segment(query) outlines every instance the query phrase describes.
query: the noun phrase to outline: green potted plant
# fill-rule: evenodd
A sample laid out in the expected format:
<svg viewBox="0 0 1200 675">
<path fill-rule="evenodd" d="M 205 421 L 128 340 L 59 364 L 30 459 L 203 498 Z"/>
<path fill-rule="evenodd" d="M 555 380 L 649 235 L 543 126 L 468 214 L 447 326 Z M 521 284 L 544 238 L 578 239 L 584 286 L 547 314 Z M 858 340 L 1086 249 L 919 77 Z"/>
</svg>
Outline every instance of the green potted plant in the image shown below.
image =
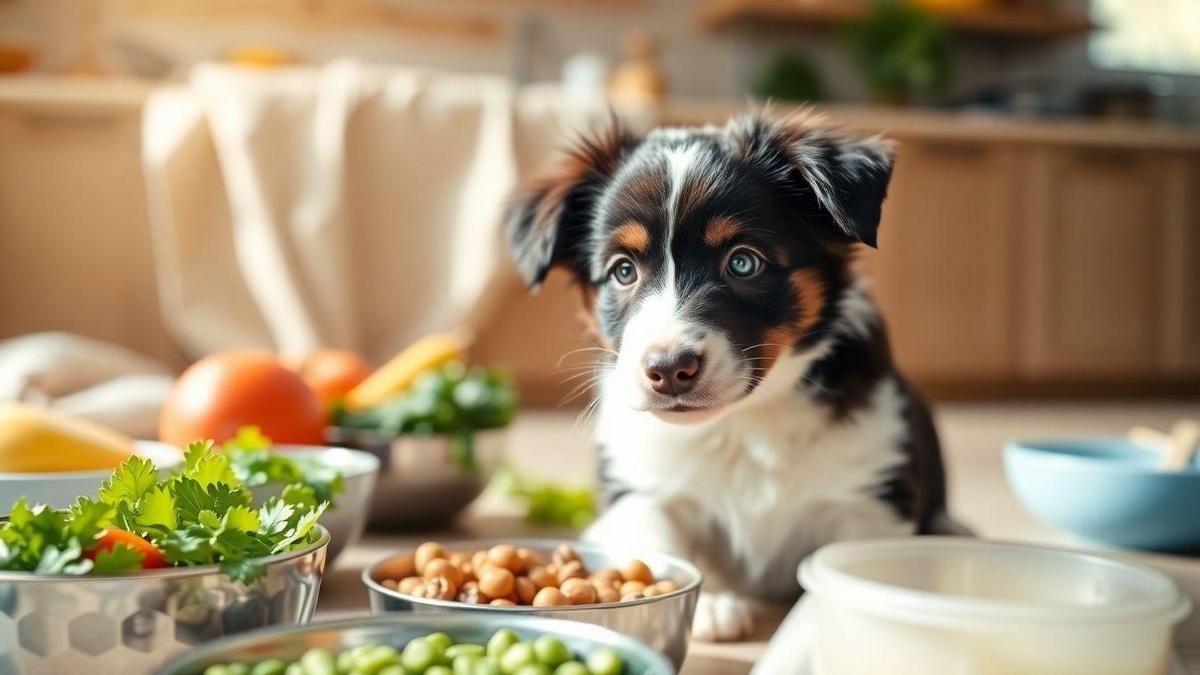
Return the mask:
<svg viewBox="0 0 1200 675">
<path fill-rule="evenodd" d="M 938 93 L 945 90 L 952 78 L 952 47 L 948 31 L 943 22 L 927 11 L 904 3 L 884 0 L 874 4 L 863 18 L 848 23 L 844 28 L 845 40 L 876 102 L 895 105 L 907 104 L 917 95 Z"/>
</svg>

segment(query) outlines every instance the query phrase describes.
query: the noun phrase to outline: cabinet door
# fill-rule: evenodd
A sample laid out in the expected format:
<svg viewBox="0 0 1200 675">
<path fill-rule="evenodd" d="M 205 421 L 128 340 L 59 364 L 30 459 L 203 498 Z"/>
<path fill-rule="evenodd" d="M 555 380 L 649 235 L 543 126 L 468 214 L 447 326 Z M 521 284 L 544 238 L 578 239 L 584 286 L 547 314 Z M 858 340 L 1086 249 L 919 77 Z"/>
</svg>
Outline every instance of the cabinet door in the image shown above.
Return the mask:
<svg viewBox="0 0 1200 675">
<path fill-rule="evenodd" d="M 55 330 L 76 333 L 120 344 L 173 364 L 181 360 L 164 330 L 159 314 L 139 150 L 139 111 L 135 109 L 78 109 L 71 107 L 22 108 L 0 106 L 0 339 L 31 332 Z"/>
<path fill-rule="evenodd" d="M 873 280 L 872 292 L 880 304 L 891 333 L 892 343 L 899 366 L 919 381 L 953 384 L 1000 379 L 1012 373 L 1015 359 L 1011 322 L 1015 300 L 1013 286 L 1017 155 L 1011 150 L 987 143 L 969 141 L 937 142 L 902 139 L 879 236 L 878 251 L 867 255 L 866 266 Z"/>
<path fill-rule="evenodd" d="M 1194 377 L 1200 373 L 1200 154 L 1174 156 L 1164 163 L 1166 200 L 1166 234 L 1163 255 L 1167 272 L 1164 313 L 1165 345 L 1163 366 L 1168 376 Z"/>
<path fill-rule="evenodd" d="M 1164 206 L 1163 157 L 1147 152 L 1100 149 L 1061 148 L 1037 150 L 1029 171 L 1028 249 L 1023 252 L 1029 277 L 1026 299 L 1028 338 L 1025 365 L 1029 372 L 1041 377 L 1121 378 L 1154 375 L 1161 360 L 1164 271 Z"/>
</svg>

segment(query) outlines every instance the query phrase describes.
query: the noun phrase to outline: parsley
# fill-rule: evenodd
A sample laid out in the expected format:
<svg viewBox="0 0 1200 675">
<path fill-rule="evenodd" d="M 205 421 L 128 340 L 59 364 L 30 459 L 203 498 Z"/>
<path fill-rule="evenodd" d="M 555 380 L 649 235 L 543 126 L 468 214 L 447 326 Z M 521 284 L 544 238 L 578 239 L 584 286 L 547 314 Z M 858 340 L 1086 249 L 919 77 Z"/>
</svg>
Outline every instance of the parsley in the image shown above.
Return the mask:
<svg viewBox="0 0 1200 675">
<path fill-rule="evenodd" d="M 345 491 L 344 478 L 337 470 L 324 465 L 318 459 L 304 457 L 296 458 L 270 452 L 271 442 L 257 427 L 247 426 L 240 429 L 235 437 L 223 445 L 221 454 L 229 461 L 231 470 L 242 483 L 251 487 L 272 483 L 289 485 L 299 484 L 310 489 L 315 503 L 328 502 L 333 509 L 335 497 Z"/>
<path fill-rule="evenodd" d="M 121 541 L 101 549 L 96 549 L 109 528 L 128 530 L 158 548 L 171 566 L 218 565 L 230 577 L 250 584 L 265 572 L 261 557 L 297 550 L 315 542 L 315 524 L 329 504 L 322 495 L 333 492 L 333 480 L 320 492 L 310 484 L 290 483 L 279 497 L 270 499 L 257 510 L 232 456 L 215 450 L 211 442 L 197 442 L 188 446 L 182 471 L 162 481 L 151 461 L 135 456 L 125 461 L 100 488 L 97 499 L 82 497 L 67 510 L 57 511 L 42 505 L 30 506 L 23 498 L 13 505 L 8 521 L 0 524 L 0 569 L 25 571 L 47 575 L 121 574 L 139 570 L 146 554 Z"/>
</svg>

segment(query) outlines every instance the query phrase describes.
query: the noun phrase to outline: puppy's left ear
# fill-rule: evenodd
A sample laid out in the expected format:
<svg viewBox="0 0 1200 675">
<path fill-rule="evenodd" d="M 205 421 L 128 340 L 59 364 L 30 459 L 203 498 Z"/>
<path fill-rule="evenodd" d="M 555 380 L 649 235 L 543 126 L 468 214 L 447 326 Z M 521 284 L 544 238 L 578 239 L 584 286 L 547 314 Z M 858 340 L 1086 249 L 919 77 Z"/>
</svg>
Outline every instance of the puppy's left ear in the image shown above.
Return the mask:
<svg viewBox="0 0 1200 675">
<path fill-rule="evenodd" d="M 549 171 L 531 181 L 528 187 L 511 201 L 506 217 L 508 241 L 518 267 L 530 289 L 535 289 L 543 282 L 550 269 L 555 266 L 566 267 L 582 283 L 588 280 L 586 243 L 596 199 L 615 173 L 623 156 L 636 145 L 636 139 L 624 131 L 614 118 L 603 132 L 578 140 L 562 160 Z"/>
<path fill-rule="evenodd" d="M 875 248 L 883 203 L 892 172 L 894 148 L 892 143 L 880 137 L 854 137 L 820 126 L 819 120 L 803 114 L 778 121 L 767 120 L 761 117 L 745 118 L 735 123 L 740 132 L 744 151 L 757 153 L 768 161 L 786 163 L 794 175 L 810 189 L 818 204 L 845 236 Z"/>
</svg>

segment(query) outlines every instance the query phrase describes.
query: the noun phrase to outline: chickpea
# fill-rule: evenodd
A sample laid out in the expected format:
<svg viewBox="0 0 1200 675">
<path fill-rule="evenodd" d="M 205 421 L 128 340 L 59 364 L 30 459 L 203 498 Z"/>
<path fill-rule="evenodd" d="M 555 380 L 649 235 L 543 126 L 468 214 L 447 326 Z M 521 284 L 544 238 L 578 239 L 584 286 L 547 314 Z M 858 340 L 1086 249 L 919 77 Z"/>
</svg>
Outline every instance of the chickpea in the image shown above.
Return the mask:
<svg viewBox="0 0 1200 675">
<path fill-rule="evenodd" d="M 668 579 L 657 582 L 654 586 L 657 588 L 657 593 L 660 595 L 670 593 L 678 590 L 678 586 L 676 582 Z"/>
<path fill-rule="evenodd" d="M 476 575 L 479 576 L 484 568 L 490 564 L 486 550 L 481 550 L 472 554 L 470 558 L 470 563 Z"/>
<path fill-rule="evenodd" d="M 418 595 L 415 591 L 418 587 L 424 585 L 424 579 L 417 576 L 411 576 L 401 580 L 397 586 L 397 590 L 401 593 L 411 595 Z"/>
<path fill-rule="evenodd" d="M 539 590 L 546 587 L 555 587 L 559 584 L 556 574 L 550 571 L 545 567 L 534 567 L 529 570 L 528 575 L 528 579 L 534 583 Z"/>
<path fill-rule="evenodd" d="M 578 561 L 571 561 L 560 567 L 557 576 L 560 586 L 565 580 L 574 578 L 586 579 L 587 575 L 582 563 Z"/>
<path fill-rule="evenodd" d="M 457 587 L 448 580 L 443 577 L 438 577 L 425 580 L 421 595 L 419 596 L 432 599 L 449 600 L 454 599 L 457 594 Z"/>
<path fill-rule="evenodd" d="M 485 570 L 479 580 L 479 586 L 482 591 L 493 598 L 498 597 L 506 596 L 513 591 L 515 581 L 512 572 L 504 568 L 492 566 Z"/>
<path fill-rule="evenodd" d="M 516 550 L 518 558 L 520 558 L 524 566 L 524 569 L 530 569 L 536 566 L 541 566 L 545 564 L 545 557 L 539 552 L 529 548 L 521 547 Z"/>
<path fill-rule="evenodd" d="M 609 586 L 600 586 L 596 588 L 597 601 L 601 603 L 614 603 L 621 600 L 621 596 L 619 592 L 616 588 Z"/>
<path fill-rule="evenodd" d="M 646 588 L 646 584 L 639 581 L 628 581 L 621 585 L 619 592 L 624 600 L 627 595 L 633 595 L 637 597 L 641 597 Z"/>
<path fill-rule="evenodd" d="M 528 605 L 531 604 L 539 589 L 539 588 L 530 578 L 523 576 L 515 578 L 515 592 L 518 597 L 520 604 Z"/>
<path fill-rule="evenodd" d="M 589 578 L 598 588 L 602 586 L 615 587 L 619 586 L 623 581 L 620 572 L 615 569 L 604 569 L 592 574 Z"/>
<path fill-rule="evenodd" d="M 496 598 L 492 600 L 488 604 L 498 606 L 513 606 L 516 604 L 514 602 L 506 598 Z"/>
<path fill-rule="evenodd" d="M 556 588 L 552 587 L 546 587 L 539 590 L 533 601 L 533 606 L 538 607 L 565 606 L 571 603 L 564 594 Z"/>
<path fill-rule="evenodd" d="M 379 577 L 395 579 L 397 580 L 416 575 L 415 554 L 404 554 L 388 560 L 381 564 L 377 569 L 377 574 Z"/>
<path fill-rule="evenodd" d="M 578 578 L 571 578 L 564 581 L 560 589 L 561 593 L 569 600 L 570 604 L 576 605 L 583 604 L 591 604 L 595 602 L 597 597 L 595 589 L 589 582 L 584 579 Z"/>
<path fill-rule="evenodd" d="M 386 578 L 380 582 L 383 586 L 391 590 L 398 590 L 398 582 L 394 579 L 390 578 Z"/>
<path fill-rule="evenodd" d="M 654 582 L 653 574 L 645 563 L 639 560 L 635 559 L 629 562 L 620 570 L 622 577 L 625 581 L 638 581 L 648 585 Z"/>
<path fill-rule="evenodd" d="M 445 552 L 441 545 L 436 542 L 430 541 L 421 544 L 415 551 L 414 558 L 415 571 L 418 573 L 423 573 L 425 566 L 432 560 L 445 558 Z"/>
<path fill-rule="evenodd" d="M 470 555 L 464 552 L 454 552 L 447 555 L 447 560 L 456 567 L 462 568 L 462 566 L 470 561 Z"/>
<path fill-rule="evenodd" d="M 467 581 L 460 590 L 457 598 L 460 602 L 464 602 L 472 604 L 487 604 L 492 599 L 480 590 L 477 582 L 473 581 Z"/>
<path fill-rule="evenodd" d="M 639 593 L 629 593 L 621 596 L 620 601 L 622 602 L 626 602 L 641 599 L 643 598 L 643 595 Z"/>
<path fill-rule="evenodd" d="M 464 581 L 464 576 L 462 572 L 459 568 L 454 566 L 446 559 L 434 559 L 425 565 L 422 576 L 429 580 L 438 577 L 443 577 L 456 586 L 462 585 Z"/>
<path fill-rule="evenodd" d="M 517 554 L 515 547 L 505 544 L 501 544 L 492 547 L 487 554 L 488 559 L 492 564 L 506 569 L 513 573 L 517 573 L 523 570 L 523 566 L 522 562 Z"/>
<path fill-rule="evenodd" d="M 560 566 L 570 562 L 577 562 L 580 560 L 578 555 L 570 545 L 566 543 L 562 543 L 557 547 L 552 556 L 552 561 L 556 564 Z"/>
</svg>

